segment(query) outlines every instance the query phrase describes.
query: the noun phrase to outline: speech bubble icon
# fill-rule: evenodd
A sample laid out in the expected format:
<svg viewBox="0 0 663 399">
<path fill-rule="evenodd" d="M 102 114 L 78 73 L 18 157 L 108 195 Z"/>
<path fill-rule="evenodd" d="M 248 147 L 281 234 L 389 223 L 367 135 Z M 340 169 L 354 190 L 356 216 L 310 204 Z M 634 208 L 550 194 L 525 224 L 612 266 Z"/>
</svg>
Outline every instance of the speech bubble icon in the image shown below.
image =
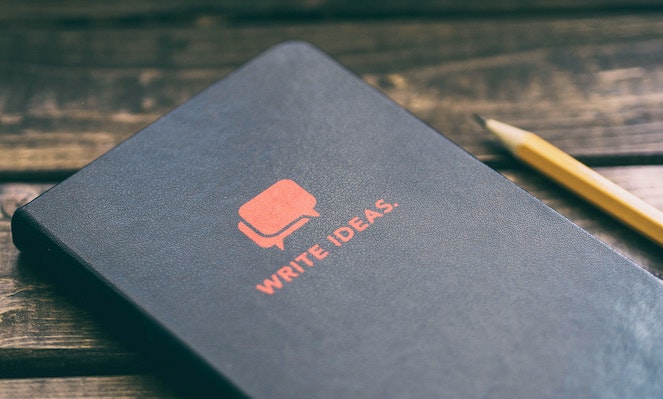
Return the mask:
<svg viewBox="0 0 663 399">
<path fill-rule="evenodd" d="M 284 246 L 283 240 L 310 220 L 310 217 L 319 217 L 318 212 L 314 208 L 317 203 L 316 198 L 292 180 L 284 179 L 278 181 L 268 188 L 241 206 L 238 212 L 242 220 L 238 225 L 239 229 L 257 244 L 264 248 L 275 246 L 283 250 Z"/>
</svg>

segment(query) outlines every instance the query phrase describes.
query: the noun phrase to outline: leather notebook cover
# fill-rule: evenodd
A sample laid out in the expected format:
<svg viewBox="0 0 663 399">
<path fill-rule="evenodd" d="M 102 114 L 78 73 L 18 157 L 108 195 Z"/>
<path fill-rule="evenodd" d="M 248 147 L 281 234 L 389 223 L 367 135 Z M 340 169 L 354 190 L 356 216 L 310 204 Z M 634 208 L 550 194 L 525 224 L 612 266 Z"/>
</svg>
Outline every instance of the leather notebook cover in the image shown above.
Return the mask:
<svg viewBox="0 0 663 399">
<path fill-rule="evenodd" d="M 652 397 L 663 397 L 663 288 L 661 282 L 499 175 L 311 46 L 301 43 L 287 43 L 271 49 L 185 103 L 21 209 L 12 220 L 15 245 L 28 254 L 42 254 L 42 266 L 68 280 L 68 273 L 81 274 L 96 282 L 153 330 L 169 337 L 167 351 L 181 352 L 209 373 L 209 378 L 230 384 L 243 394 L 260 398 L 317 398 Z M 97 313 L 108 312 L 104 302 L 95 299 Z"/>
</svg>

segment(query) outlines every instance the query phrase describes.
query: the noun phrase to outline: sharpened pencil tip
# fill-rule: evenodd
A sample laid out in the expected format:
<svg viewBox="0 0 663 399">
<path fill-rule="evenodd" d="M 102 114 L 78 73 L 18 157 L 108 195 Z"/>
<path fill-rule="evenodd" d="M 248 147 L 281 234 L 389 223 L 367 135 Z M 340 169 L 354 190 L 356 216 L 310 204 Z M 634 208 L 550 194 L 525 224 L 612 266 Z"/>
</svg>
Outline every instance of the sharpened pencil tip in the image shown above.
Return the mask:
<svg viewBox="0 0 663 399">
<path fill-rule="evenodd" d="M 486 124 L 487 120 L 486 118 L 480 115 L 475 113 L 474 115 L 473 113 L 473 117 L 476 122 L 484 128 L 486 128 Z"/>
</svg>

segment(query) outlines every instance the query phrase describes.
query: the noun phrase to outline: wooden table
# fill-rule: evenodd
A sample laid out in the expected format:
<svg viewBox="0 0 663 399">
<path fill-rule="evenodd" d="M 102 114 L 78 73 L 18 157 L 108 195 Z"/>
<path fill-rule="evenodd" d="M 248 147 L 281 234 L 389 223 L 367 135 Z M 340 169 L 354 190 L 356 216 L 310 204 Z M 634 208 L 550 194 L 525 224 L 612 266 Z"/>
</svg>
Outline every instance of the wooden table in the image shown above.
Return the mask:
<svg viewBox="0 0 663 399">
<path fill-rule="evenodd" d="M 663 274 L 663 250 L 509 157 L 470 117 L 477 112 L 534 131 L 663 210 L 663 1 L 592 0 L 579 5 L 574 1 L 493 1 L 488 5 L 465 1 L 380 2 L 236 1 L 118 1 L 113 3 L 61 2 L 11 0 L 0 3 L 0 339 L 0 397 L 15 398 L 185 397 L 155 372 L 150 360 L 111 337 L 88 312 L 69 302 L 67 295 L 36 275 L 12 245 L 9 220 L 15 208 L 78 169 L 186 99 L 273 44 L 293 38 L 314 43 L 460 145 L 657 276 Z"/>
</svg>

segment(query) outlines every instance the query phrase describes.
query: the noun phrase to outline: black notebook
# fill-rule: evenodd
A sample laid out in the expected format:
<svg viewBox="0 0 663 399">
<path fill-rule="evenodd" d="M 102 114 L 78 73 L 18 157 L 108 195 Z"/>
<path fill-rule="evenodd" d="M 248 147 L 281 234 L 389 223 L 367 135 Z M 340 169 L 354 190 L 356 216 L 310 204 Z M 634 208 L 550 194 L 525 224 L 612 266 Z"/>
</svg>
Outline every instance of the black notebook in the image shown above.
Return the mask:
<svg viewBox="0 0 663 399">
<path fill-rule="evenodd" d="M 320 52 L 304 43 L 286 43 L 265 52 L 16 212 L 12 222 L 14 242 L 25 253 L 43 259 L 37 263 L 80 292 L 88 283 L 97 288 L 88 293 L 93 308 L 136 336 L 155 334 L 164 337 L 162 352 L 183 355 L 174 368 L 201 370 L 208 380 L 235 388 L 239 393 L 258 398 L 366 398 L 663 397 L 663 288 L 662 283 L 492 170 Z M 136 316 L 126 320 L 122 312 Z"/>
</svg>

